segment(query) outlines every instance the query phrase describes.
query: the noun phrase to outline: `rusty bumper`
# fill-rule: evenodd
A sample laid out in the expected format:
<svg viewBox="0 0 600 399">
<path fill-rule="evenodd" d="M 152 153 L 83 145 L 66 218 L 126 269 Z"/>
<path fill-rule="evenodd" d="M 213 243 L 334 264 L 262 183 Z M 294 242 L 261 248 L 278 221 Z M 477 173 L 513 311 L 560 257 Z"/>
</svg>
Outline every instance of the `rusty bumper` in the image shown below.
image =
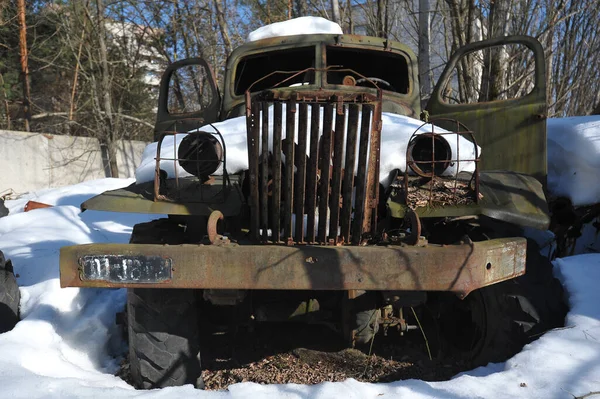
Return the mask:
<svg viewBox="0 0 600 399">
<path fill-rule="evenodd" d="M 93 244 L 63 247 L 60 254 L 60 278 L 62 287 L 100 287 L 248 289 L 363 290 L 398 290 L 451 291 L 463 296 L 476 289 L 521 275 L 525 273 L 526 241 L 523 237 L 498 239 L 461 245 L 415 247 L 385 246 L 360 247 L 356 246 L 338 247 L 309 246 L 241 245 L 230 244 L 225 246 L 125 244 Z M 162 272 L 148 271 L 149 265 L 162 264 Z M 90 264 L 103 270 L 90 273 Z M 139 280 L 140 270 L 146 270 L 143 280 Z M 106 268 L 112 268 L 110 277 Z"/>
</svg>

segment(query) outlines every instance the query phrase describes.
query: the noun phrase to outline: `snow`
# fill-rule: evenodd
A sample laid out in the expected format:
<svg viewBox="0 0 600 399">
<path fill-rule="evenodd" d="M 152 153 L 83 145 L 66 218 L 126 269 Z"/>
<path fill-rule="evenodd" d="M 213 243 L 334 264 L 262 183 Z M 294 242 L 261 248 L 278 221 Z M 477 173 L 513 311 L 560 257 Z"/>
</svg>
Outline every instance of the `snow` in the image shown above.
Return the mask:
<svg viewBox="0 0 600 399">
<path fill-rule="evenodd" d="M 382 121 L 380 163 L 380 177 L 383 182 L 394 168 L 404 171 L 406 163 L 406 151 L 408 142 L 414 133 L 420 134 L 432 131 L 432 125 L 407 116 L 384 112 L 382 116 Z M 242 116 L 199 128 L 199 131 L 214 133 L 216 128 L 222 135 L 225 142 L 227 169 L 228 173 L 234 173 L 248 168 L 246 117 Z M 446 175 L 453 175 L 461 171 L 474 171 L 474 163 L 466 160 L 475 158 L 475 146 L 463 137 L 455 134 L 444 134 L 443 136 L 448 142 L 453 154 L 453 160 L 459 153 L 461 162 L 451 164 L 446 171 Z M 140 165 L 136 171 L 136 181 L 140 183 L 153 180 L 156 162 L 157 143 L 151 143 L 145 148 Z M 173 159 L 178 147 L 185 135 L 181 134 L 175 137 L 171 136 L 165 138 L 161 146 L 161 158 L 168 158 Z M 175 166 L 173 161 L 161 161 L 160 167 L 167 172 L 170 177 L 175 176 Z M 178 176 L 190 175 L 177 165 L 177 172 Z M 448 133 L 447 130 L 434 126 L 433 131 L 440 133 Z M 269 132 L 272 138 L 272 111 L 270 114 Z M 310 143 L 307 143 L 307 155 L 310 155 Z M 282 125 L 286 127 L 284 107 L 284 120 Z M 296 117 L 296 131 L 298 131 L 298 121 Z M 215 174 L 223 173 L 220 168 Z M 320 116 L 322 127 L 323 112 Z M 480 155 L 483 149 L 477 148 Z M 310 120 L 310 111 L 306 117 Z M 269 143 L 271 151 L 273 143 Z M 361 124 L 360 117 L 357 125 Z"/>
<path fill-rule="evenodd" d="M 268 38 L 306 34 L 343 34 L 341 27 L 336 23 L 321 17 L 309 17 L 301 17 L 281 22 L 275 23 L 261 27 L 250 33 L 247 41 L 250 42 Z"/>
<path fill-rule="evenodd" d="M 591 116 L 549 119 L 547 124 L 548 178 L 548 187 L 551 193 L 557 196 L 565 196 L 571 199 L 575 206 L 589 205 L 600 202 L 600 187 L 598 175 L 600 168 L 600 115 Z"/>
<path fill-rule="evenodd" d="M 98 397 L 127 398 L 135 397 L 164 398 L 194 397 L 199 398 L 373 398 L 377 397 L 446 398 L 571 398 L 600 390 L 600 294 L 596 286 L 600 278 L 600 254 L 589 254 L 560 259 L 555 262 L 555 273 L 564 284 L 569 293 L 570 310 L 564 328 L 548 332 L 505 363 L 493 364 L 460 374 L 449 381 L 435 382 L 411 380 L 382 384 L 361 383 L 354 380 L 310 386 L 288 384 L 284 385 L 234 384 L 226 392 L 207 392 L 195 390 L 190 386 L 143 392 L 137 391 L 113 375 L 126 348 L 114 323 L 115 315 L 125 304 L 125 290 L 60 288 L 58 266 L 60 246 L 96 242 L 126 243 L 134 224 L 150 220 L 152 216 L 90 211 L 80 212 L 78 203 L 98 193 L 131 184 L 132 179 L 104 179 L 72 186 L 33 193 L 27 197 L 56 206 L 22 213 L 26 198 L 6 202 L 12 214 L 0 219 L 0 247 L 13 262 L 22 294 L 22 319 L 12 331 L 0 335 L 0 396 L 15 398 L 75 398 Z"/>
</svg>

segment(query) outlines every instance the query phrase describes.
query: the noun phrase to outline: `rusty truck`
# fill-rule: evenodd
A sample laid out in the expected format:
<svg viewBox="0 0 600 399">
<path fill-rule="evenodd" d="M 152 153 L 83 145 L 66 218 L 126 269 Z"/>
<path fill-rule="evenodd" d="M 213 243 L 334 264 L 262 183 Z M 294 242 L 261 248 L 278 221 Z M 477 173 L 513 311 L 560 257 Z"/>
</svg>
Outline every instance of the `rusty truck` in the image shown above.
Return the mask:
<svg viewBox="0 0 600 399">
<path fill-rule="evenodd" d="M 156 149 L 152 179 L 85 200 L 81 209 L 168 215 L 134 227 L 129 244 L 93 244 L 62 247 L 60 258 L 60 278 L 62 287 L 126 288 L 130 371 L 133 383 L 141 389 L 193 383 L 201 387 L 200 332 L 207 319 L 221 308 L 236 309 L 236 324 L 325 317 L 350 347 L 371 343 L 380 331 L 406 333 L 421 328 L 417 319 L 429 315 L 435 330 L 422 333 L 441 337 L 443 352 L 457 354 L 474 366 L 505 359 L 541 333 L 564 322 L 565 311 L 561 286 L 552 274 L 552 265 L 524 235 L 524 229 L 547 229 L 550 221 L 544 188 L 546 179 L 546 78 L 542 46 L 533 37 L 513 36 L 469 44 L 453 54 L 425 106 L 421 105 L 417 58 L 407 45 L 385 39 L 353 35 L 315 34 L 262 39 L 239 46 L 228 58 L 221 91 L 209 65 L 199 57 L 177 61 L 166 67 L 160 86 L 155 131 Z M 501 46 L 519 46 L 529 55 L 528 84 L 517 96 L 465 103 L 453 100 L 459 81 L 453 71 L 468 57 L 483 56 Z M 381 166 L 383 116 L 390 114 L 421 118 L 424 130 L 411 135 L 401 155 L 406 162 L 382 177 Z M 234 159 L 227 135 L 216 122 L 244 118 L 244 160 Z M 465 162 L 449 143 L 459 137 L 472 145 L 475 154 Z M 472 169 L 447 173 L 456 163 L 472 162 Z"/>
</svg>

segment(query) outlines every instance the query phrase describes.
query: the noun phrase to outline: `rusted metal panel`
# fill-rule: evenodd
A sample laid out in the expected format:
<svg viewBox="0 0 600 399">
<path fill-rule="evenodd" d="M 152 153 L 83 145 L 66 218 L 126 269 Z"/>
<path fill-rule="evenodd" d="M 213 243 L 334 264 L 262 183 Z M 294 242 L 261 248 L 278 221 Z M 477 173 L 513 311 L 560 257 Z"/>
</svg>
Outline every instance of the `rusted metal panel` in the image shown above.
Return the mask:
<svg viewBox="0 0 600 399">
<path fill-rule="evenodd" d="M 359 143 L 359 152 L 357 178 L 357 182 L 363 182 L 366 178 L 368 146 L 369 140 L 369 134 L 371 115 L 373 112 L 373 107 L 369 106 L 363 106 L 360 136 Z M 364 212 L 355 213 L 354 224 L 352 231 L 352 243 L 356 245 L 360 243 L 361 238 L 363 231 Z M 366 202 L 366 188 L 361 183 L 356 186 L 355 209 L 363 210 Z"/>
<path fill-rule="evenodd" d="M 305 207 L 306 186 L 307 142 L 307 123 L 308 113 L 307 115 L 308 106 L 305 102 L 298 105 L 299 107 L 298 149 L 296 157 L 297 172 L 296 184 L 294 200 L 295 212 L 296 215 L 303 215 Z M 299 243 L 304 243 L 304 217 L 296 217 L 296 230 L 295 235 L 297 238 Z"/>
<path fill-rule="evenodd" d="M 341 218 L 341 235 L 346 242 L 351 242 L 351 226 L 352 202 L 353 198 L 355 174 L 356 149 L 358 125 L 359 113 L 359 106 L 356 104 L 350 104 L 348 108 L 348 134 L 347 138 L 345 160 L 344 164 L 345 170 L 343 183 L 342 198 L 343 200 Z"/>
<path fill-rule="evenodd" d="M 259 165 L 258 163 L 260 126 L 259 121 L 259 110 L 260 104 L 256 103 L 249 103 L 247 109 L 247 141 L 249 170 L 250 192 L 249 198 L 250 206 L 255 209 L 259 209 Z M 256 241 L 259 235 L 260 213 L 254 211 L 251 215 L 250 223 L 252 236 Z"/>
<path fill-rule="evenodd" d="M 285 162 L 285 181 L 283 185 L 284 213 L 284 241 L 289 242 L 293 241 L 293 236 L 292 227 L 294 192 L 295 146 L 295 141 L 296 101 L 293 95 L 287 103 L 286 110 L 286 132 L 284 152 L 286 157 Z"/>
<path fill-rule="evenodd" d="M 319 180 L 320 184 L 318 193 L 319 201 L 318 200 L 319 206 L 318 210 L 319 214 L 317 240 L 322 243 L 326 242 L 326 235 L 327 217 L 320 217 L 323 215 L 327 216 L 328 204 L 329 188 L 328 184 L 321 184 L 324 182 L 329 182 L 330 178 L 331 138 L 332 140 L 333 112 L 333 104 L 325 104 L 324 111 L 323 130 L 321 138 L 322 145 L 320 147 L 319 157 L 320 167 L 320 171 Z"/>
<path fill-rule="evenodd" d="M 262 230 L 261 240 L 268 241 L 268 211 L 269 189 L 268 181 L 269 171 L 269 136 L 268 105 L 264 103 L 262 105 L 262 116 L 261 147 L 262 145 L 260 163 L 260 198 L 261 216 L 260 227 Z"/>
<path fill-rule="evenodd" d="M 273 146 L 273 188 L 272 192 L 273 198 L 273 239 L 276 243 L 280 241 L 280 219 L 281 197 L 281 191 L 282 167 L 281 163 L 282 159 L 282 145 L 281 141 L 282 135 L 282 105 L 279 101 L 273 104 L 274 111 Z"/>
<path fill-rule="evenodd" d="M 333 139 L 332 146 L 333 150 L 332 169 L 329 206 L 330 215 L 329 216 L 329 239 L 336 243 L 338 240 L 338 231 L 340 212 L 340 200 L 342 176 L 343 172 L 342 166 L 343 156 L 343 146 L 346 134 L 345 129 L 345 120 L 346 116 L 344 103 L 340 101 L 336 104 L 335 121 L 335 127 L 333 133 Z"/>
<path fill-rule="evenodd" d="M 290 245 L 297 243 L 351 244 L 350 226 L 352 217 L 353 187 L 361 187 L 360 192 L 366 199 L 360 199 L 360 210 L 354 216 L 366 214 L 362 229 L 357 229 L 358 235 L 357 242 L 363 241 L 362 232 L 375 232 L 376 208 L 378 203 L 380 134 L 381 126 L 381 98 L 367 93 L 317 92 L 312 93 L 276 92 L 268 90 L 252 98 L 247 96 L 251 103 L 246 108 L 250 110 L 259 109 L 263 116 L 251 112 L 247 114 L 249 127 L 248 138 L 249 143 L 259 143 L 257 131 L 261 129 L 254 122 L 262 121 L 262 150 L 252 147 L 252 154 L 263 153 L 261 167 L 250 160 L 250 193 L 265 192 L 265 173 L 280 167 L 283 171 L 279 180 L 274 172 L 272 177 L 273 199 L 268 205 L 268 217 L 265 216 L 265 200 L 260 207 L 254 201 L 250 201 L 252 219 L 263 220 L 261 241 L 265 242 L 264 230 L 272 230 L 270 242 L 278 242 L 280 227 L 274 225 L 281 220 L 284 236 L 283 241 Z M 365 162 L 354 180 L 357 133 L 360 108 L 368 109 L 362 114 L 366 119 L 361 138 L 361 155 Z M 269 142 L 265 136 L 265 121 L 272 121 L 274 127 L 273 146 L 268 157 L 264 155 Z M 308 141 L 308 105 L 311 105 L 311 121 L 310 148 Z M 258 239 L 258 224 L 251 224 L 251 237 Z M 277 109 L 285 107 L 286 123 L 283 131 L 282 114 Z M 257 174 L 260 168 L 263 175 L 261 179 L 253 179 L 255 170 Z M 319 129 L 321 112 L 323 116 L 323 127 Z M 308 230 L 306 241 L 304 235 L 305 224 Z M 353 126 L 345 126 L 347 117 Z M 273 117 L 265 117 L 265 113 L 272 113 Z M 344 202 L 346 207 L 341 219 Z M 264 221 L 271 221 L 265 228 Z M 315 238 L 315 224 L 318 231 Z M 341 227 L 344 233 L 338 234 Z M 296 134 L 296 122 L 299 130 Z"/>
<path fill-rule="evenodd" d="M 60 257 L 61 286 L 100 287 L 185 288 L 227 289 L 330 290 L 394 290 L 449 291 L 465 296 L 475 289 L 519 276 L 525 273 L 526 241 L 524 237 L 498 239 L 461 245 L 416 247 L 408 246 L 348 246 L 344 247 L 326 246 L 237 245 L 211 246 L 193 245 L 93 244 L 62 247 Z M 134 258 L 143 264 L 145 258 L 154 259 L 161 257 L 170 260 L 172 266 L 171 279 L 160 283 L 115 283 L 99 280 L 82 279 L 82 259 L 101 258 L 117 254 L 125 259 Z"/>
<path fill-rule="evenodd" d="M 318 177 L 317 175 L 319 167 L 318 163 L 320 158 L 319 149 L 319 141 L 320 109 L 319 105 L 314 103 L 310 105 L 311 111 L 310 144 L 310 165 L 307 177 L 306 195 L 307 195 L 306 205 L 308 209 L 307 216 L 308 216 L 307 225 L 307 243 L 314 243 L 316 240 L 316 223 L 317 189 Z"/>
</svg>

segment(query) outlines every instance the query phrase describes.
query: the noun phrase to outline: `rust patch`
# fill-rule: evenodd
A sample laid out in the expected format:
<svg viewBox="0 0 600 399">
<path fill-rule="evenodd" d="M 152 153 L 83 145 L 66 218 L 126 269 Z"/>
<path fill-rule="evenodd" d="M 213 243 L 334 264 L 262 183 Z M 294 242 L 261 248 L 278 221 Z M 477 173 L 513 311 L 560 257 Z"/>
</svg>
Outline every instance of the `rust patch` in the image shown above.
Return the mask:
<svg viewBox="0 0 600 399">
<path fill-rule="evenodd" d="M 28 201 L 25 206 L 24 209 L 25 212 L 27 212 L 31 211 L 35 209 L 40 209 L 44 208 L 53 207 L 53 205 L 51 205 L 39 202 L 33 201 Z"/>
<path fill-rule="evenodd" d="M 93 244 L 63 247 L 60 256 L 61 286 L 97 287 L 243 289 L 314 290 L 386 290 L 451 291 L 462 297 L 476 289 L 525 274 L 526 238 L 517 237 L 446 246 L 429 245 L 425 247 L 403 246 L 303 246 L 259 245 L 232 245 L 220 246 L 128 244 Z M 159 257 L 172 259 L 173 269 L 172 280 L 167 283 L 110 283 L 103 281 L 84 281 L 80 278 L 79 261 L 82 257 L 97 257 L 123 253 L 133 257 Z M 367 267 L 376 264 L 376 268 Z"/>
</svg>

